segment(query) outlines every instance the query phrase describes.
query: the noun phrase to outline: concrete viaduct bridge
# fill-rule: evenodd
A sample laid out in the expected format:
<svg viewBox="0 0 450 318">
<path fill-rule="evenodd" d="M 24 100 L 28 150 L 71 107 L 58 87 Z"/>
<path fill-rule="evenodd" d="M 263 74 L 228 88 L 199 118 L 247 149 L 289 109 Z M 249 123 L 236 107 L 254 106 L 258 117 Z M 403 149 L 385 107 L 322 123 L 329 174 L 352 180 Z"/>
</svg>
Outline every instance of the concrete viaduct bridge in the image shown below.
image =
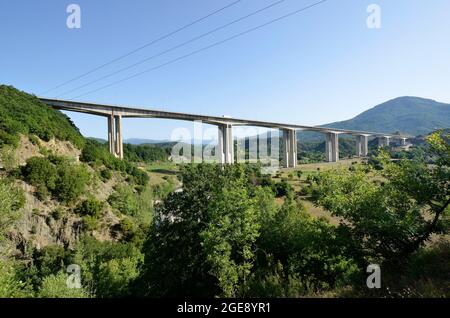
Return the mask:
<svg viewBox="0 0 450 318">
<path fill-rule="evenodd" d="M 348 134 L 356 137 L 356 152 L 358 156 L 368 156 L 368 137 L 372 136 L 378 138 L 379 146 L 388 146 L 391 139 L 399 139 L 404 146 L 409 136 L 349 130 L 324 127 L 298 125 L 222 117 L 173 112 L 130 107 L 82 102 L 56 99 L 40 98 L 42 102 L 55 109 L 84 113 L 106 117 L 108 124 L 108 140 L 110 152 L 118 158 L 123 159 L 122 118 L 160 118 L 189 121 L 201 121 L 218 127 L 218 140 L 219 162 L 223 164 L 234 164 L 234 151 L 232 126 L 252 126 L 276 129 L 282 131 L 284 148 L 283 157 L 283 166 L 288 168 L 297 166 L 297 140 L 296 131 L 300 130 L 320 132 L 326 135 L 326 158 L 328 162 L 337 162 L 339 158 L 339 134 Z"/>
</svg>

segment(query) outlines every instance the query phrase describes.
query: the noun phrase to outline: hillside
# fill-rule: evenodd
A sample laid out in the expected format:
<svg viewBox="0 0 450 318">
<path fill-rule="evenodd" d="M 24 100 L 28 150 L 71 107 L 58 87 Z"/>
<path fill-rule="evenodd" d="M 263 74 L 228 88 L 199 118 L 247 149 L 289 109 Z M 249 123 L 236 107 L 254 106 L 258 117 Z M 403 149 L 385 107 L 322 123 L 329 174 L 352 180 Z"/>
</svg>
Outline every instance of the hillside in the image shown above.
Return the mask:
<svg viewBox="0 0 450 318">
<path fill-rule="evenodd" d="M 399 97 L 376 106 L 366 111 L 351 119 L 344 121 L 330 123 L 321 126 L 355 130 L 360 130 L 376 132 L 386 132 L 393 133 L 399 131 L 399 132 L 415 136 L 420 135 L 425 135 L 439 128 L 446 128 L 450 127 L 450 104 L 441 103 L 433 100 L 416 97 Z M 310 132 L 301 132 L 300 137 L 304 140 L 318 140 L 322 135 Z"/>
<path fill-rule="evenodd" d="M 97 141 L 84 138 L 66 115 L 43 104 L 36 97 L 9 86 L 0 86 L 0 262 L 3 258 L 13 256 L 23 264 L 39 264 L 39 259 L 46 251 L 62 253 L 79 247 L 84 238 L 88 238 L 100 246 L 114 242 L 120 248 L 141 244 L 152 218 L 153 202 L 173 189 L 175 177 L 150 181 L 149 173 L 140 167 L 151 161 L 165 161 L 168 156 L 166 150 L 156 147 L 125 145 L 126 159 L 121 161 L 109 154 L 106 144 Z M 33 280 L 34 287 L 42 282 Z M 39 266 L 28 270 L 40 270 Z"/>
<path fill-rule="evenodd" d="M 17 146 L 19 141 L 19 135 L 35 136 L 44 141 L 49 141 L 53 138 L 63 141 L 69 141 L 74 145 L 81 149 L 85 141 L 78 129 L 70 120 L 67 116 L 60 112 L 51 109 L 34 96 L 22 92 L 10 86 L 0 85 L 0 146 L 6 144 Z"/>
</svg>

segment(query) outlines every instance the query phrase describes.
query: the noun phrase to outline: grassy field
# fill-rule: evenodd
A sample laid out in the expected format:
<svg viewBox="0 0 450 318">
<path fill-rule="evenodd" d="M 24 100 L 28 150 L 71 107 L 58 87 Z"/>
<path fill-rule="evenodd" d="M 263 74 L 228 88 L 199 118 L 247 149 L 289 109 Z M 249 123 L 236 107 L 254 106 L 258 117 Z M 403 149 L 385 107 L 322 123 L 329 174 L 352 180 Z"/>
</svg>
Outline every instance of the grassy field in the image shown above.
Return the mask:
<svg viewBox="0 0 450 318">
<path fill-rule="evenodd" d="M 177 188 L 180 183 L 177 178 L 177 173 L 179 168 L 176 164 L 169 162 L 153 162 L 155 163 L 148 164 L 142 167 L 149 173 L 150 179 L 150 184 L 153 186 L 162 185 L 168 182 L 170 182 L 176 185 Z"/>
<path fill-rule="evenodd" d="M 316 174 L 320 171 L 325 171 L 336 168 L 343 167 L 349 167 L 353 164 L 357 163 L 361 163 L 362 159 L 358 158 L 352 159 L 342 160 L 336 163 L 330 163 L 324 162 L 320 163 L 304 164 L 299 165 L 295 168 L 284 168 L 279 171 L 276 176 L 273 177 L 275 181 L 285 180 L 293 187 L 296 192 L 300 192 L 301 188 L 307 186 L 307 176 Z M 331 216 L 329 212 L 320 207 L 315 205 L 308 196 L 300 196 L 305 207 L 308 213 L 315 217 L 322 217 L 327 219 L 331 223 L 337 225 L 340 220 L 332 216 Z M 298 175 L 298 171 L 301 171 L 301 176 Z M 279 200 L 279 203 L 282 204 L 283 200 Z"/>
</svg>

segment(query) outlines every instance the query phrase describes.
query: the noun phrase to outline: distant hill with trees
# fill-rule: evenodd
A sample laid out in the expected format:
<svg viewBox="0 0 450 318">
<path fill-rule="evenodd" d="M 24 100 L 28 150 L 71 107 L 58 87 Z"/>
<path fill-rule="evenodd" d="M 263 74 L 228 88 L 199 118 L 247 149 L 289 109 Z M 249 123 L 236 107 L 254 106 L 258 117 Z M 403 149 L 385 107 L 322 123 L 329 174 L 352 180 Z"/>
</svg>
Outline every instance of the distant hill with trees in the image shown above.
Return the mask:
<svg viewBox="0 0 450 318">
<path fill-rule="evenodd" d="M 442 103 L 429 99 L 408 96 L 393 99 L 365 111 L 353 118 L 348 120 L 321 125 L 320 126 L 337 128 L 342 129 L 370 131 L 371 132 L 384 132 L 391 133 L 400 132 L 406 134 L 415 136 L 428 134 L 437 129 L 450 127 L 450 104 Z M 323 138 L 321 134 L 310 132 L 302 132 L 298 134 L 302 140 L 313 141 L 317 141 Z"/>
</svg>

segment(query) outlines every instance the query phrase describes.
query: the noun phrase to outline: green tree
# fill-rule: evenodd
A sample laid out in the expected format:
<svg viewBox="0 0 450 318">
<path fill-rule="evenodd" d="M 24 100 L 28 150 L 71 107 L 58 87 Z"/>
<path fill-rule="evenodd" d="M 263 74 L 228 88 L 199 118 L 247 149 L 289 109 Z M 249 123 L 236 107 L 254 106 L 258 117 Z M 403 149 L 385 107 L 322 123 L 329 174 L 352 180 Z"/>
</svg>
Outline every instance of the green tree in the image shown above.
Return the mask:
<svg viewBox="0 0 450 318">
<path fill-rule="evenodd" d="M 199 296 L 237 296 L 241 286 L 249 276 L 254 262 L 254 245 L 259 233 L 257 199 L 250 194 L 246 175 L 243 167 L 239 165 L 221 167 L 216 165 L 186 165 L 181 172 L 183 191 L 170 194 L 161 206 L 156 207 L 155 223 L 144 246 L 145 260 L 140 288 L 142 294 L 154 296 L 178 296 L 182 295 Z"/>
<path fill-rule="evenodd" d="M 140 259 L 134 258 L 122 258 L 118 259 L 114 259 L 101 263 L 98 268 L 98 272 L 96 284 L 97 292 L 102 297 L 123 297 L 130 296 L 130 292 L 129 285 L 139 276 L 139 269 Z"/>
</svg>

